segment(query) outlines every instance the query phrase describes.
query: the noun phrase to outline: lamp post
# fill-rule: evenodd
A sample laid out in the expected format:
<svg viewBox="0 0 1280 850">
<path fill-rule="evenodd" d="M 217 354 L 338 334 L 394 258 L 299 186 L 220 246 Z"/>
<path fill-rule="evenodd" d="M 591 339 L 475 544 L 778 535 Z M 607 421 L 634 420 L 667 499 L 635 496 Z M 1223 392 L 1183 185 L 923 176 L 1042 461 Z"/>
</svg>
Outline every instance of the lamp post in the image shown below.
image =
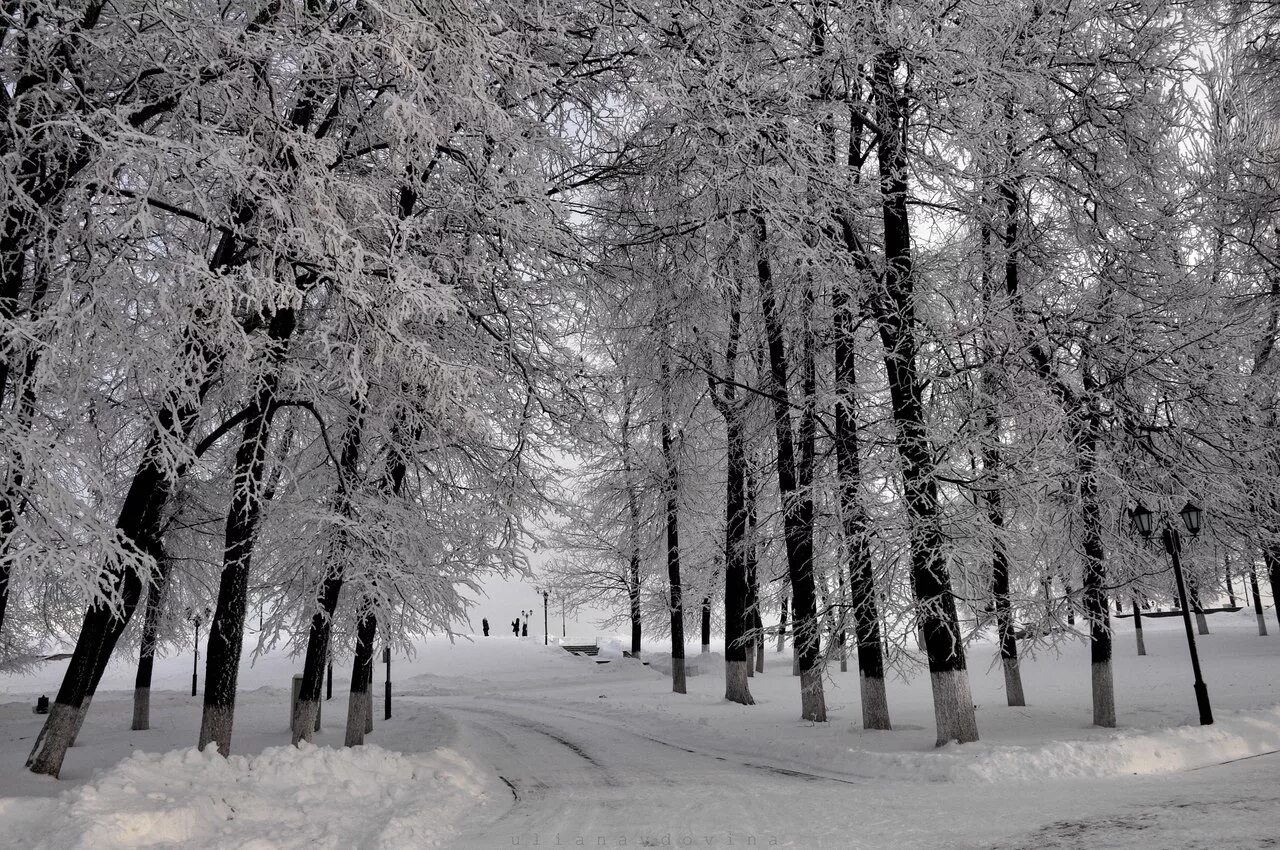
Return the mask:
<svg viewBox="0 0 1280 850">
<path fill-rule="evenodd" d="M 197 697 L 198 689 L 198 665 L 199 653 L 198 648 L 200 627 L 204 619 L 209 616 L 210 611 L 207 606 L 202 612 L 188 608 L 187 613 L 194 626 L 193 645 L 193 665 L 191 695 Z"/>
<path fill-rule="evenodd" d="M 549 592 L 544 589 L 542 593 L 544 604 L 544 646 L 549 644 L 548 605 L 549 607 Z"/>
<path fill-rule="evenodd" d="M 1181 562 L 1181 543 L 1179 531 L 1165 519 L 1162 531 L 1162 540 L 1172 563 L 1193 670 L 1195 695 L 1199 711 L 1201 725 L 1213 725 L 1213 718 L 1206 685 L 1203 681 L 1195 639 L 1195 631 L 1192 625 L 1188 595 Z M 1131 520 L 1143 539 L 1150 539 L 1153 531 L 1153 514 L 1139 503 L 1130 513 Z M 1179 513 L 1187 530 L 1194 537 L 1199 534 L 1202 511 L 1189 501 Z"/>
<path fill-rule="evenodd" d="M 523 623 L 521 636 L 527 636 L 527 631 L 528 621 L 534 612 L 532 609 L 527 610 L 521 609 L 522 624 Z"/>
</svg>

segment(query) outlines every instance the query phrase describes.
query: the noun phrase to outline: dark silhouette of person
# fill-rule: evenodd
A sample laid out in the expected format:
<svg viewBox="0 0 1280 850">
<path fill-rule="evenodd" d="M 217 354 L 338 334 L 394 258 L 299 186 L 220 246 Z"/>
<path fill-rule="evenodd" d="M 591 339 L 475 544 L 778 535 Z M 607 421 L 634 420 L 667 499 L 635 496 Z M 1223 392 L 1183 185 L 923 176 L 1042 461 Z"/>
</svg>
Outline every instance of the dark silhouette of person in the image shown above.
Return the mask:
<svg viewBox="0 0 1280 850">
<path fill-rule="evenodd" d="M 527 620 L 522 624 L 522 632 L 521 637 L 527 637 L 528 633 L 527 629 L 528 625 Z"/>
<path fill-rule="evenodd" d="M 482 618 L 482 624 L 483 634 L 485 637 L 489 636 L 490 627 L 487 618 Z"/>
<path fill-rule="evenodd" d="M 518 637 L 519 633 L 520 625 L 519 618 L 513 620 L 512 626 L 513 630 L 513 635 Z"/>
</svg>

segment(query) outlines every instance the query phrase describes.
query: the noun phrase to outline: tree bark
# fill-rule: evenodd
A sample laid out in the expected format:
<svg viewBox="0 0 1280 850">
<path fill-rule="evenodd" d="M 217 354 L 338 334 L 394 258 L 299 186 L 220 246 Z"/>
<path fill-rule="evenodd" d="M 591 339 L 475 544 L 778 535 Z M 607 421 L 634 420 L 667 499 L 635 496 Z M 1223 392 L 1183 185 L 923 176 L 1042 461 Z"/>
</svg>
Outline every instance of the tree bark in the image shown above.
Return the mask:
<svg viewBox="0 0 1280 850">
<path fill-rule="evenodd" d="M 856 393 L 856 352 L 853 335 L 856 325 L 855 304 L 844 287 L 839 287 L 834 296 L 836 407 L 834 429 L 842 529 L 845 539 L 850 598 L 859 673 L 863 727 L 869 729 L 890 730 L 891 726 L 884 675 L 880 620 L 868 540 L 869 524 L 860 495 L 862 472 L 854 398 Z"/>
<path fill-rule="evenodd" d="M 953 740 L 963 743 L 979 739 L 955 604 L 942 546 L 937 487 L 932 450 L 928 439 L 923 408 L 923 387 L 917 372 L 914 280 L 907 201 L 907 178 L 905 97 L 895 79 L 901 60 L 896 50 L 883 49 L 873 62 L 872 97 L 881 130 L 876 148 L 880 174 L 885 256 L 885 293 L 875 301 L 895 423 L 911 545 L 911 576 L 929 662 L 939 746 Z"/>
<path fill-rule="evenodd" d="M 204 705 L 198 746 L 200 750 L 213 741 L 222 756 L 230 755 L 239 664 L 242 648 L 249 573 L 262 502 L 261 494 L 267 447 L 281 369 L 288 343 L 296 327 L 296 316 L 293 307 L 285 306 L 277 309 L 271 319 L 268 332 L 269 347 L 264 356 L 266 363 L 263 375 L 259 378 L 252 410 L 246 420 L 235 460 L 232 495 L 226 521 L 223 566 L 215 610 L 210 626 L 206 654 Z"/>
<path fill-rule="evenodd" d="M 1267 636 L 1268 632 L 1261 599 L 1255 565 L 1251 562 L 1250 567 L 1250 588 L 1252 592 L 1255 614 L 1259 636 Z"/>
<path fill-rule="evenodd" d="M 184 329 L 183 359 L 193 367 L 195 385 L 170 392 L 157 414 L 153 428 L 115 524 L 135 553 L 155 558 L 158 552 L 161 517 L 175 486 L 166 471 L 167 441 L 186 442 L 196 424 L 201 402 L 215 379 L 221 359 L 206 344 L 194 324 Z M 143 583 L 134 558 L 108 567 L 103 584 L 114 589 L 120 602 L 115 610 L 105 605 L 91 605 L 85 612 L 76 646 L 54 703 L 26 763 L 31 772 L 58 777 L 67 749 L 75 737 L 84 714 L 86 695 L 104 667 L 138 604 Z M 220 249 L 231 239 L 225 234 Z M 215 253 L 214 269 L 220 267 Z"/>
<path fill-rule="evenodd" d="M 364 745 L 366 733 L 371 732 L 372 716 L 372 701 L 371 688 L 374 645 L 377 634 L 377 622 L 368 597 L 360 599 L 360 618 L 357 625 L 357 642 L 353 663 L 350 696 L 344 746 L 349 747 Z"/>
<path fill-rule="evenodd" d="M 314 613 L 310 625 L 299 696 L 294 708 L 292 741 L 295 745 L 301 740 L 312 741 L 320 708 L 323 678 L 331 646 L 331 629 L 344 581 L 342 558 L 347 546 L 345 531 L 337 530 L 333 547 L 337 557 L 328 565 L 317 601 L 318 610 Z M 352 399 L 352 411 L 343 440 L 339 461 L 340 472 L 335 505 L 338 514 L 345 519 L 353 518 L 351 488 L 358 473 L 359 456 L 364 424 L 364 404 L 361 398 Z"/>
<path fill-rule="evenodd" d="M 131 730 L 140 731 L 149 730 L 149 706 L 154 657 L 157 644 L 161 611 L 170 568 L 170 564 L 162 549 L 155 576 L 148 587 L 148 591 L 135 685 Z"/>
<path fill-rule="evenodd" d="M 1097 479 L 1098 432 L 1101 428 L 1100 415 L 1092 401 L 1086 400 L 1086 416 L 1079 445 L 1081 474 L 1080 492 L 1082 501 L 1084 562 L 1082 599 L 1084 614 L 1090 626 L 1091 656 L 1091 672 L 1094 725 L 1111 728 L 1116 725 L 1112 665 L 1112 636 L 1104 589 L 1105 581 L 1105 566 L 1102 533 L 1102 505 Z"/>
<path fill-rule="evenodd" d="M 640 519 L 638 499 L 633 478 L 633 466 L 630 433 L 632 425 L 632 406 L 634 397 L 630 387 L 624 386 L 624 406 L 621 427 L 621 443 L 624 484 L 626 490 L 628 533 L 628 562 L 627 585 L 631 634 L 631 652 L 634 658 L 641 658 L 642 627 L 640 570 L 641 566 Z"/>
<path fill-rule="evenodd" d="M 813 503 L 807 480 L 801 480 L 806 464 L 797 464 L 795 438 L 792 428 L 788 379 L 788 362 L 781 314 L 774 290 L 767 226 L 763 211 L 753 212 L 756 228 L 757 274 L 763 305 L 773 405 L 779 487 L 783 505 L 784 537 L 793 604 L 793 640 L 801 681 L 801 719 L 817 722 L 826 722 L 826 708 L 820 664 L 820 652 L 813 566 Z M 802 422 L 801 442 L 805 439 L 806 423 Z"/>
<path fill-rule="evenodd" d="M 666 555 L 669 587 L 672 672 L 672 689 L 674 693 L 686 694 L 685 648 L 683 596 L 681 580 L 679 540 L 679 508 L 678 497 L 679 467 L 672 433 L 673 425 L 672 388 L 667 331 L 664 325 L 660 370 L 662 401 L 662 419 L 660 429 L 661 448 L 664 460 L 665 478 Z"/>
</svg>

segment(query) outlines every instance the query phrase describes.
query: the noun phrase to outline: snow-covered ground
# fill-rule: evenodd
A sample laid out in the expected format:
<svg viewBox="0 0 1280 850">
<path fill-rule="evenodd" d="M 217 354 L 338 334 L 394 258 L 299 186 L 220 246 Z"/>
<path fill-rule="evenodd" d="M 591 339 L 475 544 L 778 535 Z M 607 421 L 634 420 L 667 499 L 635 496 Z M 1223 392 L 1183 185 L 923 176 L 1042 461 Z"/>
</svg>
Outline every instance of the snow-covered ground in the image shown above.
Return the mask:
<svg viewBox="0 0 1280 850">
<path fill-rule="evenodd" d="M 52 662 L 28 677 L 0 680 L 0 848 L 347 848 L 625 846 L 949 848 L 1232 848 L 1277 846 L 1280 819 L 1280 637 L 1257 637 L 1251 613 L 1215 614 L 1200 645 L 1217 724 L 1199 727 L 1181 624 L 1175 619 L 1147 620 L 1148 657 L 1135 656 L 1129 620 L 1117 624 L 1116 693 L 1120 729 L 1090 727 L 1087 648 L 1082 641 L 1023 662 L 1028 707 L 1006 708 L 992 645 L 976 643 L 969 654 L 981 743 L 935 749 L 927 677 L 890 682 L 891 733 L 860 730 L 856 672 L 832 672 L 827 687 L 829 724 L 802 723 L 789 654 L 768 653 L 766 672 L 750 681 L 757 706 L 726 704 L 719 656 L 690 656 L 689 695 L 672 695 L 662 673 L 628 658 L 601 665 L 529 639 L 495 637 L 467 643 L 427 642 L 414 659 L 394 658 L 394 718 L 383 723 L 380 698 L 370 747 L 341 750 L 348 676 L 340 674 L 315 747 L 288 748 L 288 693 L 296 660 L 268 655 L 243 671 L 231 760 L 194 751 L 201 701 L 190 696 L 190 656 L 158 663 L 150 732 L 129 732 L 132 668 L 110 669 L 60 781 L 32 776 L 20 768 L 42 720 L 30 710 L 38 694 L 54 694 L 65 662 Z"/>
</svg>

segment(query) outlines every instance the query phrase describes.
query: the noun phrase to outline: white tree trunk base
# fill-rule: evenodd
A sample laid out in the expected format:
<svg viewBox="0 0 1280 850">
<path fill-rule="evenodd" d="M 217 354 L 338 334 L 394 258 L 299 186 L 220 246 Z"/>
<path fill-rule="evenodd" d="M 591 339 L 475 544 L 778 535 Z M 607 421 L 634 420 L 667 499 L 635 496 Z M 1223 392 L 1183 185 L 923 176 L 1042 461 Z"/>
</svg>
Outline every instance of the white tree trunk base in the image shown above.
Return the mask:
<svg viewBox="0 0 1280 850">
<path fill-rule="evenodd" d="M 871 678 L 860 674 L 860 687 L 862 708 L 863 728 L 886 731 L 891 730 L 885 682 L 884 678 Z"/>
<path fill-rule="evenodd" d="M 309 743 L 313 741 L 315 733 L 319 726 L 319 714 L 320 706 L 319 701 L 312 701 L 299 699 L 294 707 L 291 724 L 292 736 L 292 744 L 297 745 L 302 739 Z"/>
<path fill-rule="evenodd" d="M 823 680 L 823 675 L 821 667 L 816 667 L 807 671 L 800 672 L 802 719 L 814 722 L 827 722 L 827 713 Z"/>
<path fill-rule="evenodd" d="M 960 743 L 974 742 L 979 739 L 967 670 L 960 669 L 931 673 L 931 682 L 937 730 L 937 747 L 953 741 Z"/>
<path fill-rule="evenodd" d="M 701 644 L 701 654 L 710 654 L 711 648 L 709 644 Z"/>
<path fill-rule="evenodd" d="M 144 731 L 149 730 L 149 706 L 150 688 L 135 688 L 133 702 L 132 731 Z"/>
<path fill-rule="evenodd" d="M 205 705 L 199 739 L 199 747 L 202 751 L 209 743 L 213 742 L 217 744 L 218 752 L 225 757 L 229 757 L 234 718 L 234 706 L 213 706 Z"/>
<path fill-rule="evenodd" d="M 1018 658 L 1003 658 L 1002 662 L 1007 700 L 1007 705 L 1011 707 L 1021 707 L 1026 705 Z"/>
<path fill-rule="evenodd" d="M 33 773 L 51 776 L 57 779 L 68 747 L 78 728 L 80 714 L 78 708 L 54 702 L 28 759 L 27 766 Z"/>
<path fill-rule="evenodd" d="M 1111 728 L 1116 727 L 1112 666 L 1110 661 L 1091 664 L 1092 677 L 1093 721 L 1096 726 Z"/>
<path fill-rule="evenodd" d="M 672 658 L 672 689 L 673 693 L 686 694 L 686 661 L 682 658 Z"/>
<path fill-rule="evenodd" d="M 370 721 L 368 717 L 370 703 L 364 694 L 352 692 L 350 696 L 344 746 L 349 747 L 360 746 L 364 744 L 367 727 Z"/>
<path fill-rule="evenodd" d="M 751 661 L 726 661 L 726 700 L 743 705 L 754 705 L 754 700 L 750 692 L 748 678 L 751 673 Z"/>
</svg>

